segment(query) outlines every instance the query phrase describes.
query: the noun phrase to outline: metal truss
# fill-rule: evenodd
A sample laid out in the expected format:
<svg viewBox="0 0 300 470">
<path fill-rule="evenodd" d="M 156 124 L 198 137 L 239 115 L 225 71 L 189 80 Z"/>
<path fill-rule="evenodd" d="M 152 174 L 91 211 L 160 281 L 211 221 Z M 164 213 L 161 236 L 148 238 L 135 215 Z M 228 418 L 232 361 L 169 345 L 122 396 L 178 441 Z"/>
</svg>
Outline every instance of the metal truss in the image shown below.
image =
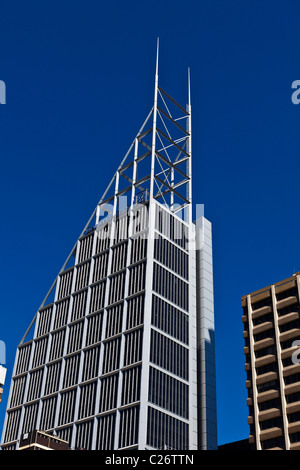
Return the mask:
<svg viewBox="0 0 300 470">
<path fill-rule="evenodd" d="M 54 292 L 58 277 L 66 268 L 72 259 L 79 239 L 86 233 L 98 227 L 103 221 L 107 221 L 109 216 L 112 218 L 140 203 L 152 200 L 156 200 L 168 208 L 188 223 L 192 223 L 191 150 L 191 109 L 190 86 L 190 73 L 188 69 L 188 102 L 185 108 L 181 105 L 158 85 L 158 71 L 159 39 L 157 45 L 155 81 L 154 92 L 154 103 L 146 119 L 130 146 L 122 161 L 81 233 L 39 308 L 44 308 L 52 292 Z M 28 328 L 20 344 L 24 341 L 35 321 L 36 315 Z"/>
<path fill-rule="evenodd" d="M 134 205 L 140 201 L 153 198 L 165 205 L 175 214 L 186 208 L 190 209 L 183 212 L 186 222 L 191 222 L 191 114 L 190 91 L 190 78 L 188 73 L 188 103 L 185 109 L 158 85 L 158 44 L 157 46 L 156 71 L 155 77 L 154 104 L 143 125 L 131 145 L 108 187 L 97 206 L 96 213 L 96 224 L 100 223 L 100 213 L 109 212 L 109 206 L 116 206 L 116 214 L 118 210 L 118 200 L 120 196 L 129 196 L 128 207 Z M 108 194 L 114 184 L 114 194 Z"/>
</svg>

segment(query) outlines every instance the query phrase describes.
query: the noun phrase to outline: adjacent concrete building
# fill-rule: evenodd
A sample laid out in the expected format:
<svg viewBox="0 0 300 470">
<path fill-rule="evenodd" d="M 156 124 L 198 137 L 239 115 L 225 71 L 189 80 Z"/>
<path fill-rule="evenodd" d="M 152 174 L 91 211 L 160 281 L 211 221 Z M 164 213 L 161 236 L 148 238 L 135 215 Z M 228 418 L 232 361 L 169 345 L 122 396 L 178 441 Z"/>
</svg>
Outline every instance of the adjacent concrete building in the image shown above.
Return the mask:
<svg viewBox="0 0 300 470">
<path fill-rule="evenodd" d="M 103 449 L 217 449 L 214 332 L 214 315 L 211 223 L 195 211 L 196 223 L 192 219 L 191 114 L 190 94 L 188 89 L 187 107 L 183 107 L 158 85 L 158 71 L 156 67 L 154 104 L 144 124 L 138 133 L 45 298 L 20 344 L 17 351 L 2 439 L 2 449 L 18 449 L 20 436 L 37 429 L 52 433 L 69 443 L 71 448 Z"/>
<path fill-rule="evenodd" d="M 243 310 L 244 335 L 247 378 L 246 385 L 248 392 L 247 403 L 249 407 L 249 419 L 250 431 L 249 442 L 255 450 L 276 449 L 287 450 L 300 449 L 300 312 L 300 273 L 298 272 L 291 277 L 242 297 L 241 302 Z"/>
<path fill-rule="evenodd" d="M 20 439 L 18 450 L 20 451 L 44 450 L 61 450 L 65 451 L 70 449 L 68 442 L 61 439 L 54 435 L 40 431 L 31 431 L 31 432 L 23 434 Z"/>
</svg>

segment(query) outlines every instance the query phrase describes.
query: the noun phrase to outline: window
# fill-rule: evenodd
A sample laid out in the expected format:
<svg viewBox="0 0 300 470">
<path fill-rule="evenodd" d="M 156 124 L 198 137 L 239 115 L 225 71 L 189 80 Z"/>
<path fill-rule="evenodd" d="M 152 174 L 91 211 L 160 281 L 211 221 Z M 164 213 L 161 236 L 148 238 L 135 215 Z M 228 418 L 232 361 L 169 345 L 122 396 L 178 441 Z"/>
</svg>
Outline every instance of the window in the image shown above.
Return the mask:
<svg viewBox="0 0 300 470">
<path fill-rule="evenodd" d="M 166 446 L 168 449 L 181 450 L 187 450 L 189 447 L 188 424 L 182 421 L 168 415 L 149 406 L 148 409 L 148 419 L 147 440 L 147 444 L 156 449 L 164 449 Z"/>
<path fill-rule="evenodd" d="M 168 371 L 188 381 L 188 349 L 179 344 L 154 330 L 151 330 L 150 360 L 151 362 Z"/>
</svg>

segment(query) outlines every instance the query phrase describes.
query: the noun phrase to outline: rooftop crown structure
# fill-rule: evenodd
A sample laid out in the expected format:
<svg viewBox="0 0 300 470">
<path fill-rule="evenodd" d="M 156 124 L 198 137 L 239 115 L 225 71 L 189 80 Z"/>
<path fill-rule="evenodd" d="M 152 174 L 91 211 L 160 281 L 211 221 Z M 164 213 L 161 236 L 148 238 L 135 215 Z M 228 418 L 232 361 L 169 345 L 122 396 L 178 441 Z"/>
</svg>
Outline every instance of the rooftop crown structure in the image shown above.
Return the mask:
<svg viewBox="0 0 300 470">
<path fill-rule="evenodd" d="M 184 108 L 158 85 L 158 57 L 157 53 L 153 107 L 70 253 L 18 347 L 13 374 L 2 440 L 2 449 L 18 448 L 20 436 L 34 430 L 50 432 L 69 443 L 72 448 L 103 449 L 217 449 L 216 428 L 214 342 L 214 319 L 211 224 L 202 216 L 192 223 L 191 116 L 190 89 L 188 85 L 188 104 Z M 29 329 L 34 329 L 32 338 L 28 339 Z"/>
</svg>

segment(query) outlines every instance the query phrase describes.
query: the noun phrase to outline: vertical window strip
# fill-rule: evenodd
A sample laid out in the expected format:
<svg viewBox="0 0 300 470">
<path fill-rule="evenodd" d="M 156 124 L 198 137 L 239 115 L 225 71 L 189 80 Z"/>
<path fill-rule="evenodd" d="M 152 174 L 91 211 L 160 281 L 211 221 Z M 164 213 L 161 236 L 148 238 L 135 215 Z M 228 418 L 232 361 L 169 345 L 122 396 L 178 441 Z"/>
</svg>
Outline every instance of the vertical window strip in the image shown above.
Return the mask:
<svg viewBox="0 0 300 470">
<path fill-rule="evenodd" d="M 94 348 L 92 348 L 85 351 L 84 356 L 84 363 L 82 381 L 85 381 L 93 378 L 98 376 L 99 363 L 100 353 L 100 346 Z"/>
<path fill-rule="evenodd" d="M 36 429 L 37 414 L 38 408 L 38 403 L 35 403 L 31 405 L 25 406 L 24 413 L 23 425 L 22 430 L 22 434 L 32 431 Z"/>
<path fill-rule="evenodd" d="M 8 412 L 7 417 L 7 424 L 5 433 L 5 437 L 4 442 L 9 442 L 17 439 L 21 413 L 21 408 L 16 410 Z"/>
<path fill-rule="evenodd" d="M 120 301 L 124 299 L 125 281 L 125 272 L 121 272 L 121 273 L 115 275 L 111 277 L 110 283 L 109 300 L 109 305 L 113 304 Z"/>
<path fill-rule="evenodd" d="M 42 430 L 46 431 L 54 427 L 54 422 L 56 405 L 57 401 L 57 396 L 55 396 L 44 400 L 43 399 L 42 408 L 40 426 Z"/>
<path fill-rule="evenodd" d="M 67 388 L 76 384 L 77 384 L 78 380 L 79 367 L 80 355 L 76 354 L 65 359 L 64 377 L 63 384 L 63 388 Z"/>
<path fill-rule="evenodd" d="M 119 448 L 129 447 L 138 443 L 138 442 L 139 406 L 134 406 L 120 411 L 120 419 L 119 442 Z"/>
<path fill-rule="evenodd" d="M 127 214 L 127 213 L 123 215 L 116 218 L 115 227 L 115 238 L 114 243 L 118 243 L 123 240 L 126 240 L 128 237 L 128 230 L 129 218 Z"/>
<path fill-rule="evenodd" d="M 184 281 L 162 267 L 156 263 L 154 263 L 153 276 L 153 290 L 173 303 L 184 310 L 188 311 L 188 284 Z"/>
<path fill-rule="evenodd" d="M 151 330 L 150 360 L 154 364 L 180 377 L 185 380 L 188 380 L 188 349 L 161 334 L 154 330 Z"/>
<path fill-rule="evenodd" d="M 65 427 L 61 429 L 56 429 L 56 433 L 58 437 L 70 443 L 71 443 L 72 437 L 72 435 L 73 427 L 71 426 L 67 427 Z"/>
<path fill-rule="evenodd" d="M 34 347 L 34 352 L 32 364 L 32 368 L 38 367 L 43 364 L 45 363 L 46 355 L 48 340 L 48 336 L 34 342 L 35 346 Z"/>
<path fill-rule="evenodd" d="M 74 420 L 75 398 L 76 400 L 76 389 L 72 389 L 74 390 L 67 391 L 61 394 L 61 399 L 59 417 L 59 425 L 61 425 L 73 422 Z"/>
<path fill-rule="evenodd" d="M 116 408 L 117 404 L 118 382 L 119 374 L 114 374 L 101 379 L 100 398 L 99 407 L 99 413 L 104 412 Z"/>
<path fill-rule="evenodd" d="M 144 295 L 140 295 L 132 298 L 128 300 L 127 315 L 126 329 L 129 329 L 139 325 L 143 323 L 144 319 Z"/>
<path fill-rule="evenodd" d="M 71 292 L 72 281 L 73 275 L 73 269 L 71 269 L 60 275 L 60 279 L 58 296 L 58 300 L 59 300 L 68 296 Z"/>
<path fill-rule="evenodd" d="M 140 361 L 142 358 L 142 345 L 143 329 L 141 328 L 125 335 L 124 361 L 124 366 L 130 365 Z"/>
<path fill-rule="evenodd" d="M 170 214 L 164 209 L 162 207 L 156 206 L 155 228 L 168 239 L 172 240 L 175 243 L 182 248 L 186 250 L 187 245 L 188 233 L 188 227 L 184 223 L 177 219 L 174 215 Z"/>
<path fill-rule="evenodd" d="M 119 369 L 120 351 L 121 338 L 119 336 L 118 338 L 110 340 L 110 341 L 104 343 L 104 353 L 102 373 L 103 374 Z"/>
<path fill-rule="evenodd" d="M 149 401 L 154 404 L 184 418 L 188 419 L 188 397 L 189 389 L 188 385 L 150 366 L 149 381 Z"/>
<path fill-rule="evenodd" d="M 122 389 L 121 402 L 121 406 L 128 404 L 136 402 L 140 400 L 140 389 L 141 381 L 140 383 L 141 375 L 141 367 L 134 367 L 123 371 Z"/>
<path fill-rule="evenodd" d="M 86 304 L 87 296 L 87 290 L 86 290 L 74 295 L 73 300 L 72 310 L 71 321 L 74 321 L 83 317 L 84 317 L 85 313 Z"/>
<path fill-rule="evenodd" d="M 69 304 L 70 299 L 68 298 L 64 300 L 56 303 L 56 308 L 54 324 L 54 329 L 57 329 L 67 324 L 67 320 Z"/>
<path fill-rule="evenodd" d="M 80 399 L 79 408 L 78 419 L 86 418 L 94 415 L 95 411 L 96 384 L 96 382 L 92 382 L 92 383 L 87 384 L 80 387 Z"/>
<path fill-rule="evenodd" d="M 133 237 L 131 240 L 132 245 L 131 249 L 131 253 L 130 264 L 133 264 L 141 260 L 146 258 L 147 254 L 147 240 L 145 236 L 139 235 L 141 236 Z"/>
<path fill-rule="evenodd" d="M 129 282 L 129 290 L 128 294 L 129 296 L 142 291 L 145 289 L 145 271 L 146 263 L 143 262 L 138 264 L 130 269 Z"/>
<path fill-rule="evenodd" d="M 34 399 L 39 398 L 40 394 L 41 386 L 42 383 L 43 369 L 39 369 L 29 374 L 29 384 L 26 401 L 28 402 L 34 400 Z"/>
<path fill-rule="evenodd" d="M 106 331 L 106 338 L 113 336 L 121 332 L 122 327 L 123 309 L 123 303 L 121 303 L 107 310 Z"/>
<path fill-rule="evenodd" d="M 188 280 L 188 255 L 178 247 L 177 247 L 172 243 L 164 238 L 158 234 L 154 241 L 154 258 L 162 264 L 180 276 L 187 280 Z"/>
<path fill-rule="evenodd" d="M 55 363 L 48 366 L 47 367 L 47 371 L 45 387 L 45 395 L 49 395 L 50 394 L 58 391 L 59 383 L 61 368 L 61 361 Z"/>
<path fill-rule="evenodd" d="M 37 337 L 42 336 L 50 332 L 50 325 L 53 308 L 53 305 L 42 310 L 40 310 L 38 320 Z"/>
<path fill-rule="evenodd" d="M 127 241 L 118 245 L 112 249 L 112 258 L 111 273 L 115 273 L 125 268 L 126 266 L 127 247 L 128 245 Z"/>
<path fill-rule="evenodd" d="M 18 360 L 16 370 L 16 375 L 23 373 L 27 371 L 28 371 L 29 361 L 30 357 L 31 349 L 33 342 L 29 344 L 20 346 L 19 349 Z"/>
<path fill-rule="evenodd" d="M 139 204 L 132 212 L 132 217 L 131 221 L 132 227 L 132 234 L 134 235 L 148 228 L 148 204 Z"/>
<path fill-rule="evenodd" d="M 103 279 L 106 278 L 107 274 L 108 262 L 108 251 L 104 253 L 95 257 L 94 262 L 93 283 L 94 283 Z"/>
<path fill-rule="evenodd" d="M 26 375 L 24 375 L 18 378 L 14 379 L 13 380 L 13 386 L 11 398 L 10 402 L 9 407 L 10 408 L 20 405 L 23 403 L 25 387 L 26 379 Z"/>
<path fill-rule="evenodd" d="M 188 424 L 153 408 L 149 406 L 148 409 L 147 444 L 157 449 L 162 449 L 187 450 L 189 447 L 189 428 Z"/>
<path fill-rule="evenodd" d="M 96 450 L 110 450 L 114 449 L 114 440 L 115 428 L 116 414 L 112 413 L 98 418 L 98 424 L 97 437 Z"/>
<path fill-rule="evenodd" d="M 83 321 L 81 321 L 74 324 L 72 324 L 69 328 L 69 337 L 67 351 L 68 354 L 76 351 L 80 349 L 81 349 L 82 342 L 83 326 Z"/>
<path fill-rule="evenodd" d="M 99 313 L 88 317 L 88 321 L 86 337 L 86 343 L 85 341 L 86 346 L 89 346 L 94 344 L 100 341 L 101 340 L 102 328 L 102 323 L 103 313 L 101 312 Z"/>
<path fill-rule="evenodd" d="M 96 235 L 97 239 L 96 244 L 96 254 L 98 254 L 108 249 L 110 244 L 111 228 L 111 222 L 101 227 L 97 228 L 96 231 Z"/>
<path fill-rule="evenodd" d="M 82 289 L 88 286 L 90 267 L 90 261 L 83 263 L 76 268 L 77 269 L 75 287 L 75 291 Z"/>
<path fill-rule="evenodd" d="M 91 450 L 92 446 L 92 440 L 93 424 L 93 420 L 88 421 L 83 423 L 77 424 L 76 429 L 76 435 L 75 446 L 77 449 L 90 450 Z"/>
<path fill-rule="evenodd" d="M 91 288 L 90 310 L 90 313 L 97 311 L 103 308 L 104 307 L 105 291 L 106 282 L 105 281 L 97 284 Z"/>
<path fill-rule="evenodd" d="M 63 352 L 64 342 L 66 330 L 64 329 L 56 332 L 51 335 L 51 341 L 50 354 L 49 361 L 51 361 L 59 358 L 62 357 Z"/>
<path fill-rule="evenodd" d="M 80 244 L 79 254 L 78 261 L 80 263 L 84 261 L 85 261 L 91 257 L 92 248 L 93 240 L 93 234 L 90 235 L 85 237 L 86 238 L 81 239 Z"/>
<path fill-rule="evenodd" d="M 189 340 L 188 333 L 188 325 L 189 319 L 188 315 L 163 300 L 155 295 L 153 295 L 152 306 L 152 312 L 151 321 L 152 325 L 168 334 L 169 335 L 188 345 Z"/>
</svg>

